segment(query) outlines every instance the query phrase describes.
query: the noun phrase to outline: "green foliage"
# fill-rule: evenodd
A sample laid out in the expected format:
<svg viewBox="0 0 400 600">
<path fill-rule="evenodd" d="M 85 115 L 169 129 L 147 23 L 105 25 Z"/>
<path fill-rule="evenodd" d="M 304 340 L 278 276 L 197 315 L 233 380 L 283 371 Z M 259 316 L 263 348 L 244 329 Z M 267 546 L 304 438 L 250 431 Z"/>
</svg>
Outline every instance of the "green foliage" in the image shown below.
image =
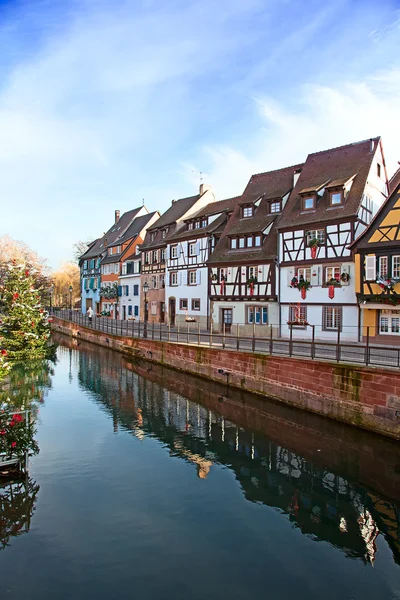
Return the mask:
<svg viewBox="0 0 400 600">
<path fill-rule="evenodd" d="M 15 412 L 6 406 L 0 413 L 0 453 L 4 454 L 8 457 L 17 457 L 22 460 L 27 452 L 31 455 L 36 455 L 39 451 L 38 444 L 34 438 L 36 431 L 30 420 L 26 420 L 25 413 Z"/>
<path fill-rule="evenodd" d="M 48 357 L 55 352 L 49 341 L 50 335 L 50 328 L 48 322 L 48 314 L 42 307 L 40 295 L 40 290 L 36 288 L 34 274 L 23 264 L 17 264 L 13 261 L 2 275 L 0 287 L 0 345 L 5 349 L 10 360 L 36 359 Z"/>
<path fill-rule="evenodd" d="M 31 479 L 21 481 L 12 481 L 0 486 L 0 550 L 5 548 L 10 545 L 10 538 L 17 537 L 29 531 L 31 521 L 35 508 L 37 497 L 40 487 L 36 482 Z"/>
</svg>

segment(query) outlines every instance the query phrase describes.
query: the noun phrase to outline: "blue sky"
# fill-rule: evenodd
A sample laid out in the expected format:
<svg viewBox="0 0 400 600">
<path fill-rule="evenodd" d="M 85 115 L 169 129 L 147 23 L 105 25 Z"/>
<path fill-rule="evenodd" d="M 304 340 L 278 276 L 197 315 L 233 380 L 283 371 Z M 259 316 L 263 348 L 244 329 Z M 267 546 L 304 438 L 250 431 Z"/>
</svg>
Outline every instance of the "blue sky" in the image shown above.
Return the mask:
<svg viewBox="0 0 400 600">
<path fill-rule="evenodd" d="M 166 211 L 172 199 L 197 193 L 200 171 L 206 172 L 205 181 L 213 186 L 219 199 L 240 194 L 251 174 L 303 161 L 310 152 L 382 134 L 389 171 L 393 171 L 400 157 L 400 1 L 339 0 L 332 2 L 285 0 L 121 0 L 52 0 L 0 1 L 0 165 L 0 232 L 24 241 L 54 266 L 71 259 L 73 242 L 98 236 L 112 224 L 114 209 L 129 210 L 144 201 L 150 210 Z"/>
</svg>

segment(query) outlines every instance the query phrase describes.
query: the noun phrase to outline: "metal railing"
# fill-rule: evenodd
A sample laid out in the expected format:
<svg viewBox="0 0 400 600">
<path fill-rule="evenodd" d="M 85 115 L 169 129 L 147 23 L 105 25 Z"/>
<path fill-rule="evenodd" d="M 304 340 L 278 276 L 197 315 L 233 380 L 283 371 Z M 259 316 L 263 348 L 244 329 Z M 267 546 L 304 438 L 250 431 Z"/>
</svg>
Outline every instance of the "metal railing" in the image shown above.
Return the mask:
<svg viewBox="0 0 400 600">
<path fill-rule="evenodd" d="M 371 344 L 368 329 L 365 343 L 346 341 L 341 340 L 341 332 L 338 331 L 335 341 L 330 340 L 318 339 L 313 328 L 309 339 L 300 339 L 294 336 L 299 334 L 290 326 L 289 337 L 275 337 L 273 327 L 269 327 L 269 335 L 261 337 L 256 335 L 256 330 L 254 326 L 252 335 L 241 335 L 239 325 L 228 333 L 224 328 L 222 332 L 214 332 L 212 325 L 209 331 L 201 328 L 200 323 L 187 323 L 173 327 L 168 324 L 162 324 L 131 320 L 117 320 L 105 317 L 93 317 L 91 321 L 87 316 L 73 310 L 51 310 L 52 314 L 61 319 L 114 336 L 139 338 L 217 348 L 235 351 L 258 353 L 270 355 L 296 357 L 314 360 L 325 360 L 362 365 L 367 365 L 394 368 L 400 368 L 400 347 L 382 346 Z"/>
</svg>

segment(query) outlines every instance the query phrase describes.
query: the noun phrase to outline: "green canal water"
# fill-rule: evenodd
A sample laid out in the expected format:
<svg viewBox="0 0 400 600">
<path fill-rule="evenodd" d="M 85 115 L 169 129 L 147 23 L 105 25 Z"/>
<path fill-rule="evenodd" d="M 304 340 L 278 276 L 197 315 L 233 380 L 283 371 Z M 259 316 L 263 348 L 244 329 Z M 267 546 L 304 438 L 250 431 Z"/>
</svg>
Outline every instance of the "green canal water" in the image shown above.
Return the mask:
<svg viewBox="0 0 400 600">
<path fill-rule="evenodd" d="M 60 337 L 57 363 L 49 368 L 42 365 L 27 365 L 14 371 L 10 386 L 0 394 L 4 397 L 13 395 L 16 402 L 31 402 L 37 423 L 40 454 L 32 460 L 28 479 L 15 483 L 0 482 L 0 566 L 1 598 L 13 600 L 36 599 L 78 600 L 126 598 L 164 600 L 241 600 L 245 599 L 352 600 L 400 599 L 400 453 L 399 444 L 245 394 L 141 361 L 134 363 L 117 353 Z"/>
</svg>

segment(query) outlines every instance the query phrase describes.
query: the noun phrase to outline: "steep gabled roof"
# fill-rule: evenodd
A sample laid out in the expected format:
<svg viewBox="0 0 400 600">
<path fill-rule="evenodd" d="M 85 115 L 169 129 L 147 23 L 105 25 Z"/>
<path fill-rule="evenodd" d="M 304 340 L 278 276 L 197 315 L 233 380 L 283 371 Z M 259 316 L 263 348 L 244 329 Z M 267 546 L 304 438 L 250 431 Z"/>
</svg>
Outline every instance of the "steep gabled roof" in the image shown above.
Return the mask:
<svg viewBox="0 0 400 600">
<path fill-rule="evenodd" d="M 244 262 L 270 260 L 277 254 L 277 247 L 276 224 L 281 217 L 280 213 L 269 214 L 270 201 L 282 199 L 290 193 L 294 184 L 294 176 L 303 166 L 300 164 L 273 171 L 252 175 L 242 195 L 236 203 L 236 207 L 217 245 L 208 262 L 209 264 L 224 263 L 240 263 Z M 260 234 L 271 225 L 271 227 L 263 242 L 261 247 L 255 247 L 247 249 L 230 249 L 229 238 L 236 235 L 253 233 Z M 242 218 L 242 211 L 243 205 L 257 203 L 253 217 L 247 218 Z"/>
<path fill-rule="evenodd" d="M 241 196 L 231 198 L 210 203 L 195 213 L 185 220 L 185 222 L 196 220 L 203 217 L 215 215 L 224 212 L 229 212 L 233 211 L 238 201 L 240 200 Z"/>
<path fill-rule="evenodd" d="M 400 166 L 390 179 L 388 183 L 389 193 L 390 195 L 395 190 L 400 183 Z"/>
<path fill-rule="evenodd" d="M 125 232 L 122 236 L 117 238 L 114 242 L 107 245 L 107 247 L 120 245 L 125 242 L 138 236 L 147 223 L 153 218 L 157 211 L 152 212 L 135 218 L 131 224 L 128 227 Z"/>
<path fill-rule="evenodd" d="M 370 140 L 366 140 L 327 150 L 310 154 L 307 158 L 295 187 L 290 196 L 285 213 L 279 223 L 279 228 L 329 221 L 340 218 L 356 217 L 359 209 L 374 157 L 381 141 L 379 137 Z M 343 185 L 353 178 L 352 184 L 343 205 L 338 207 L 330 207 L 328 201 L 328 192 L 324 191 L 321 197 L 317 197 L 317 203 L 316 210 L 312 212 L 301 212 L 301 194 L 336 185 Z M 371 142 L 374 146 L 371 152 Z"/>
<path fill-rule="evenodd" d="M 112 244 L 118 237 L 124 233 L 133 220 L 143 207 L 142 206 L 125 212 L 117 222 L 112 225 L 107 232 L 92 245 L 80 258 L 80 260 L 84 260 L 96 257 L 103 253 L 108 244 Z"/>
</svg>

